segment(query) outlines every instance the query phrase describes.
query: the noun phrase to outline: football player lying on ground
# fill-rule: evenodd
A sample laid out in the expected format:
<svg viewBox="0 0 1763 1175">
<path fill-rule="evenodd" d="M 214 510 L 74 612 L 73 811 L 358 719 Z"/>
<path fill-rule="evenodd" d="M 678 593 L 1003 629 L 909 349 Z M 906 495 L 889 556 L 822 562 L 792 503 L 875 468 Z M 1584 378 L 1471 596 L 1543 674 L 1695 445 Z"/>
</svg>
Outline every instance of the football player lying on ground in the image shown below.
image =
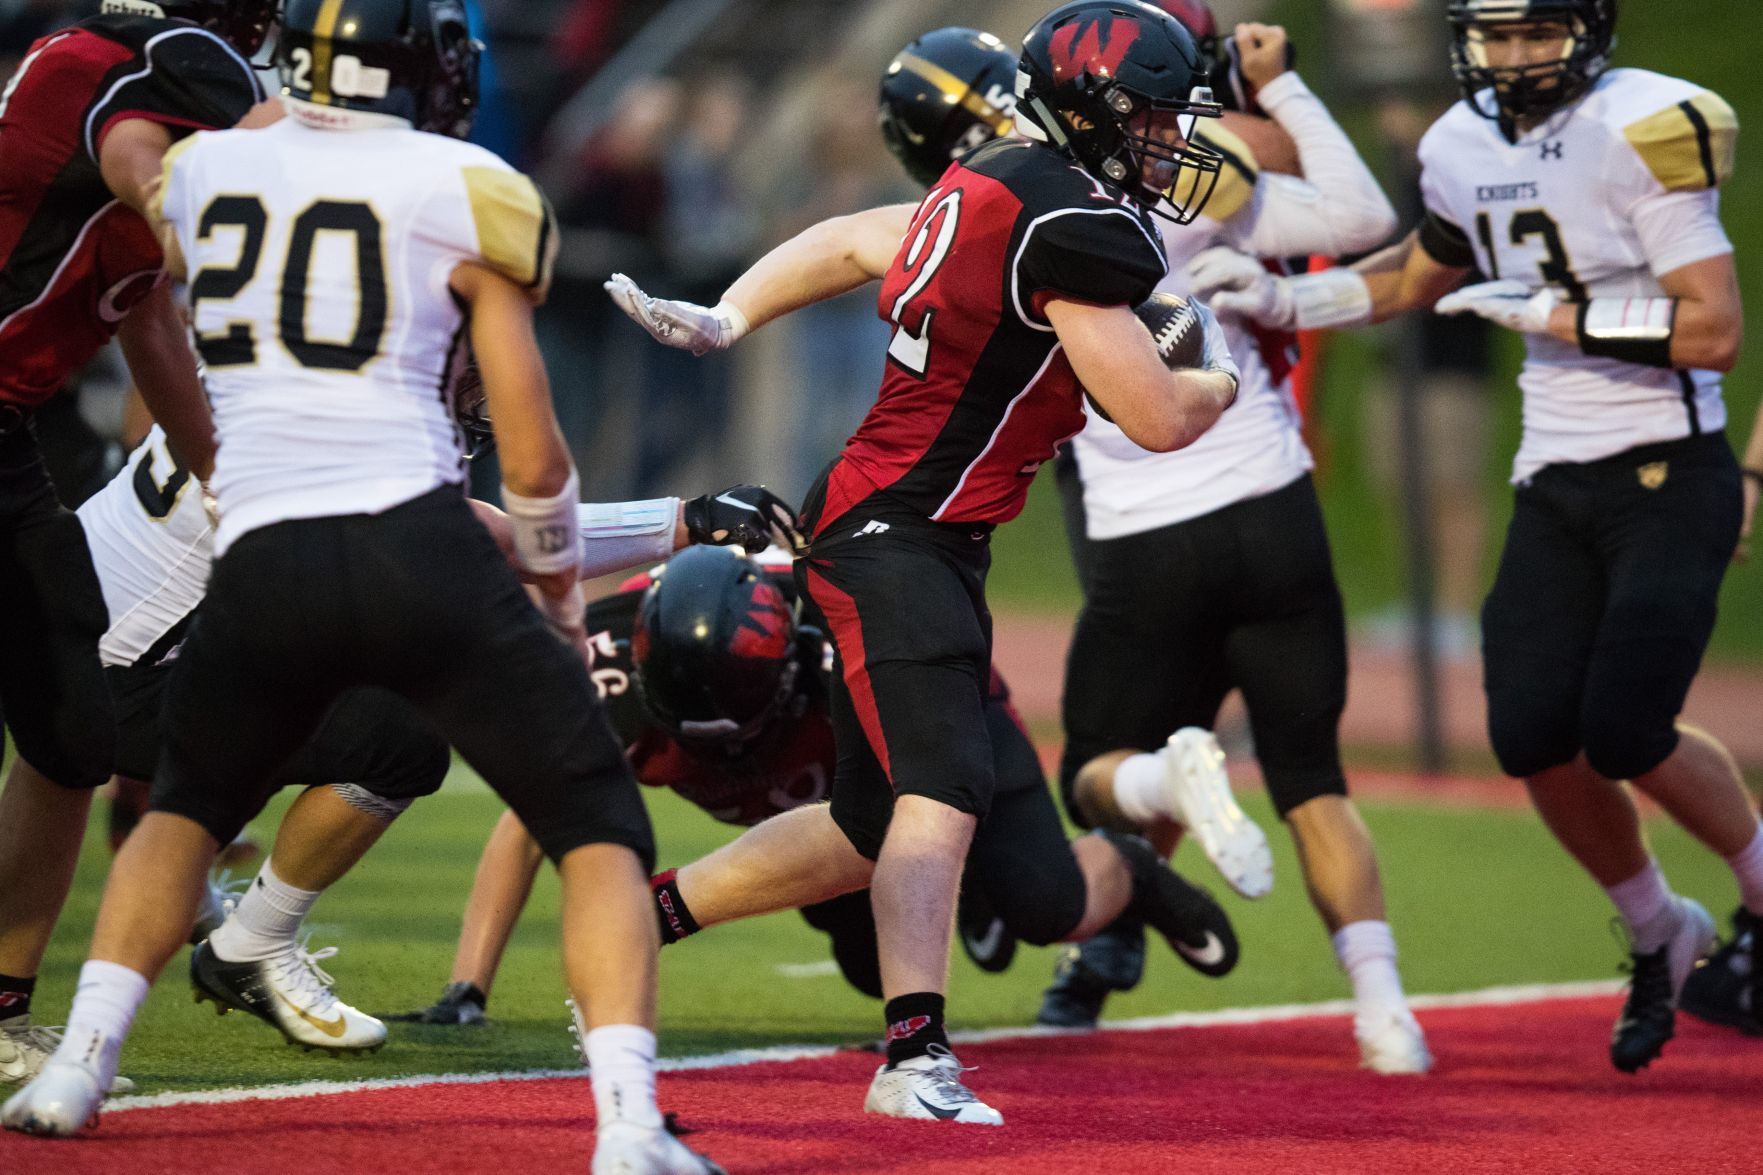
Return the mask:
<svg viewBox="0 0 1763 1175">
<path fill-rule="evenodd" d="M 1060 778 L 1077 823 L 1153 831 L 1166 852 L 1187 826 L 1233 887 L 1256 897 L 1271 885 L 1271 858 L 1263 835 L 1234 803 L 1216 744 L 1203 728 L 1167 738 L 1175 727 L 1211 727 L 1222 692 L 1243 675 L 1273 796 L 1300 849 L 1308 889 L 1354 986 L 1361 1059 L 1378 1072 L 1411 1074 L 1431 1065 L 1423 1034 L 1405 1003 L 1370 837 L 1347 796 L 1334 733 L 1347 677 L 1344 624 L 1289 385 L 1291 339 L 1227 324 L 1232 350 L 1245 358 L 1243 391 L 1212 429 L 1193 446 L 1168 454 L 1149 454 L 1094 414 L 1075 443 L 1085 451 L 1082 486 L 1063 458 L 1057 468 L 1087 592 L 1091 562 L 1103 567 L 1108 609 L 1082 618 L 1071 658 L 1078 685 L 1067 687 L 1067 751 Z M 1273 117 L 1236 109 L 1194 133 L 1225 158 L 1217 189 L 1194 222 L 1159 226 L 1171 258 L 1178 261 L 1223 238 L 1271 256 L 1368 248 L 1388 237 L 1395 214 L 1342 131 L 1290 67 L 1282 29 L 1245 24 L 1220 52 L 1211 13 L 1193 0 L 1167 0 L 1162 4 L 1194 32 L 1218 92 Z M 884 140 L 911 176 L 928 186 L 973 148 L 1011 132 L 1017 60 L 994 36 L 952 27 L 923 35 L 899 53 L 880 81 Z M 727 347 L 739 336 L 732 324 L 775 317 L 774 299 L 795 296 L 792 275 L 839 271 L 853 284 L 882 275 L 911 217 L 910 208 L 874 209 L 815 226 L 761 262 L 713 309 L 654 299 L 618 277 L 608 287 L 623 308 L 661 342 L 700 351 Z M 1134 986 L 1144 966 L 1143 931 L 1128 919 L 1068 952 L 1042 1010 L 1043 1023 L 1093 1025 L 1109 992 Z M 1145 542 L 1165 551 L 1203 541 L 1207 568 L 1240 567 L 1174 591 L 1179 574 L 1147 577 Z M 1153 518 L 1142 541 L 1085 543 L 1084 505 L 1090 497 L 1118 536 L 1136 535 Z M 1259 650 L 1253 674 L 1221 669 L 1225 640 Z M 1132 819 L 1112 801 L 1117 775 L 1137 781 Z M 1283 168 L 1302 160 L 1305 179 L 1257 165 L 1263 153 Z M 1293 593 L 1256 592 L 1256 583 L 1275 574 Z M 1244 546 L 1261 552 L 1263 566 L 1238 566 Z M 1130 645 L 1133 672 L 1106 667 Z M 1121 620 L 1122 610 L 1154 629 L 1148 635 Z M 1181 523 L 1208 514 L 1197 537 Z M 1132 596 L 1125 609 L 1114 605 L 1122 583 Z M 1179 273 L 1159 288 L 1183 290 Z"/>
<path fill-rule="evenodd" d="M 589 606 L 587 620 L 594 676 L 640 783 L 673 790 L 722 822 L 745 827 L 768 821 L 786 835 L 821 835 L 829 820 L 825 801 L 835 766 L 834 736 L 827 709 L 831 652 L 819 626 L 798 621 L 797 590 L 786 558 L 777 552 L 749 560 L 728 549 L 692 549 Z M 1067 842 L 1032 744 L 995 670 L 985 707 L 998 785 L 991 810 L 976 832 L 963 881 L 964 904 L 995 912 L 1001 932 L 988 936 L 989 917 L 962 938 L 983 967 L 1000 971 L 1010 961 L 997 945 L 1022 939 L 1042 946 L 1091 932 L 1124 907 L 1149 920 L 1192 967 L 1211 977 L 1230 972 L 1239 953 L 1227 916 L 1210 897 L 1173 874 L 1138 837 L 1104 833 Z M 452 1024 L 480 1023 L 500 959 L 542 860 L 538 847 L 511 811 L 499 820 L 479 863 L 449 984 L 434 1007 L 390 1018 Z M 803 908 L 808 924 L 827 933 L 842 974 L 855 988 L 877 999 L 882 996 L 875 923 L 866 888 Z M 671 942 L 698 928 L 673 901 L 674 874 L 654 880 L 663 939 Z"/>
<path fill-rule="evenodd" d="M 1647 1066 L 1673 1036 L 1678 998 L 1715 939 L 1713 920 L 1696 901 L 1673 893 L 1649 850 L 1629 785 L 1647 795 L 1732 870 L 1739 891 L 1738 938 L 1748 929 L 1750 1015 L 1755 1018 L 1763 985 L 1754 929 L 1763 912 L 1763 828 L 1731 755 L 1706 733 L 1677 721 L 1714 626 L 1720 584 L 1755 509 L 1763 468 L 1763 418 L 1754 426 L 1742 468 L 1727 441 L 1721 375 L 1735 365 L 1745 324 L 1731 245 L 1719 218 L 1719 189 L 1735 165 L 1737 118 L 1724 100 L 1692 83 L 1639 69 L 1607 69 L 1615 41 L 1615 0 L 1458 0 L 1449 6 L 1455 75 L 1465 96 L 1430 128 L 1419 148 L 1426 219 L 1406 240 L 1347 269 L 1283 279 L 1228 251 L 1202 254 L 1189 271 L 1222 312 L 1243 313 L 1277 329 L 1357 326 L 1418 309 L 1477 314 L 1525 335 L 1523 433 L 1513 469 L 1514 512 L 1481 625 L 1491 744 L 1504 772 L 1525 782 L 1533 804 L 1555 838 L 1608 895 L 1631 939 L 1632 985 L 1611 1037 L 1611 1063 L 1627 1073 Z M 1735 1016 L 1743 989 L 1730 968 L 1723 990 L 1707 994 Z M 1457 289 L 1476 269 L 1495 280 Z"/>
<path fill-rule="evenodd" d="M 317 731 L 277 772 L 274 783 L 306 789 L 285 814 L 269 857 L 244 893 L 224 903 L 214 886 L 192 933 L 191 979 L 198 997 L 263 1018 L 294 1044 L 335 1054 L 373 1051 L 385 1042 L 385 1025 L 336 999 L 318 962 L 335 954 L 335 947 L 310 953 L 294 935 L 316 898 L 345 874 L 414 800 L 438 790 L 452 762 L 449 748 L 415 707 L 388 690 L 364 687 L 349 691 L 333 705 Z M 79 510 L 112 623 L 98 646 L 117 711 L 118 782 L 151 780 L 163 746 L 162 701 L 168 678 L 207 587 L 213 558 L 213 525 L 203 504 L 203 487 L 174 457 L 155 426 L 118 474 Z M 793 520 L 789 508 L 761 487 L 739 486 L 683 502 L 676 498 L 578 506 L 585 579 L 660 559 L 689 543 L 733 542 L 760 549 Z M 453 384 L 454 413 L 475 451 L 492 442 L 475 365 L 466 364 Z M 500 510 L 484 502 L 472 505 L 506 554 L 511 554 L 511 528 Z M 50 1050 L 37 1049 L 25 1076 L 39 1068 Z"/>
</svg>

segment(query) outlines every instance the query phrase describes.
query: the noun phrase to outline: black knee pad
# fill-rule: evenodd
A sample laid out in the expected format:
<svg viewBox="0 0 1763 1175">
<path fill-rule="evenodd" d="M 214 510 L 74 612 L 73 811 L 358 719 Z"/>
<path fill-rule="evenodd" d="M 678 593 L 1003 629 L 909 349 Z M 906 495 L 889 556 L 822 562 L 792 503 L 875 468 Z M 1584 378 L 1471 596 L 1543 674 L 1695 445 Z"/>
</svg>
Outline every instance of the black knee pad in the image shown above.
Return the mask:
<svg viewBox="0 0 1763 1175">
<path fill-rule="evenodd" d="M 1082 920 L 1087 901 L 1087 887 L 1074 858 L 1067 852 L 1065 861 L 1043 863 L 1041 867 L 1017 871 L 1011 876 L 979 879 L 997 914 L 1013 936 L 1032 945 L 1045 946 L 1067 940 Z"/>
<path fill-rule="evenodd" d="M 810 926 L 829 935 L 832 952 L 843 976 L 856 990 L 877 1000 L 883 997 L 879 963 L 879 946 L 867 889 L 802 908 L 801 913 Z"/>
<path fill-rule="evenodd" d="M 1491 744 L 1502 771 L 1510 777 L 1524 779 L 1573 760 L 1582 748 L 1577 716 L 1565 709 L 1558 700 L 1541 701 L 1515 692 L 1489 690 L 1488 695 L 1488 719 Z"/>
<path fill-rule="evenodd" d="M 1338 764 L 1320 765 L 1313 768 L 1278 767 L 1263 760 L 1262 767 L 1267 791 L 1281 820 L 1286 819 L 1290 812 L 1313 799 L 1325 796 L 1344 796 L 1349 793 L 1346 779 Z"/>
<path fill-rule="evenodd" d="M 451 752 L 447 743 L 413 712 L 407 726 L 389 732 L 382 753 L 382 761 L 373 777 L 357 781 L 368 791 L 383 799 L 407 804 L 415 799 L 434 794 L 439 790 L 451 766 Z"/>
</svg>

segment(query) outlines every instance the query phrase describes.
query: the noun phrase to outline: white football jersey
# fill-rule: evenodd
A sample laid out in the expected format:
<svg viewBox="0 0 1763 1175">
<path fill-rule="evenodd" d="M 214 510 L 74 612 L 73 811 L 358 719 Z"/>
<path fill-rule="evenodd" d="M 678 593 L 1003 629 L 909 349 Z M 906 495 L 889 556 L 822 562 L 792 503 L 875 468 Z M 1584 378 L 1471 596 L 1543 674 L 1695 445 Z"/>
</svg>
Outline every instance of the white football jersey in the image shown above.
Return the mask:
<svg viewBox="0 0 1763 1175">
<path fill-rule="evenodd" d="M 112 480 L 78 509 L 109 614 L 110 624 L 98 647 L 105 665 L 124 666 L 135 664 L 196 607 L 205 593 L 213 551 L 213 533 L 201 499 L 200 484 L 170 456 L 163 433 L 156 425 Z"/>
<path fill-rule="evenodd" d="M 1656 275 L 1732 249 L 1718 222 L 1718 190 L 1735 161 L 1737 121 L 1730 107 L 1717 96 L 1689 82 L 1634 68 L 1606 73 L 1583 99 L 1509 143 L 1495 124 L 1460 101 L 1431 128 L 1420 145 L 1423 195 L 1429 214 L 1466 236 L 1478 268 L 1489 277 L 1519 281 L 1538 290 L 1548 284 L 1568 300 L 1664 296 Z M 1590 462 L 1642 444 L 1676 439 L 1724 426 L 1726 415 L 1716 372 L 1667 370 L 1585 355 L 1575 344 L 1534 333 L 1526 336 L 1527 358 L 1519 381 L 1523 396 L 1523 435 L 1512 479 L 1521 482 L 1548 464 Z"/>
<path fill-rule="evenodd" d="M 1118 538 L 1182 522 L 1285 487 L 1312 468 L 1314 461 L 1301 436 L 1301 416 L 1287 380 L 1274 383 L 1250 324 L 1235 315 L 1220 319 L 1232 354 L 1242 372 L 1237 400 L 1202 437 L 1186 448 L 1165 454 L 1144 450 L 1086 404 L 1088 423 L 1073 442 L 1083 485 L 1087 533 L 1093 539 Z M 1159 225 L 1169 258 L 1169 275 L 1157 289 L 1185 296 L 1192 292 L 1183 268 L 1196 254 L 1216 244 L 1242 245 L 1233 224 L 1248 206 L 1257 175 L 1249 148 L 1223 128 L 1208 127 L 1204 133 L 1227 151 L 1227 163 L 1204 213 L 1188 226 Z"/>
<path fill-rule="evenodd" d="M 197 133 L 168 152 L 159 200 L 187 262 L 192 323 L 204 361 L 220 442 L 213 488 L 221 510 L 216 555 L 250 530 L 283 520 L 384 511 L 443 485 L 463 483 L 465 464 L 445 389 L 465 318 L 447 283 L 460 263 L 479 262 L 540 293 L 548 282 L 557 236 L 548 208 L 533 183 L 481 148 L 400 125 L 318 130 L 290 116 L 265 129 Z"/>
</svg>

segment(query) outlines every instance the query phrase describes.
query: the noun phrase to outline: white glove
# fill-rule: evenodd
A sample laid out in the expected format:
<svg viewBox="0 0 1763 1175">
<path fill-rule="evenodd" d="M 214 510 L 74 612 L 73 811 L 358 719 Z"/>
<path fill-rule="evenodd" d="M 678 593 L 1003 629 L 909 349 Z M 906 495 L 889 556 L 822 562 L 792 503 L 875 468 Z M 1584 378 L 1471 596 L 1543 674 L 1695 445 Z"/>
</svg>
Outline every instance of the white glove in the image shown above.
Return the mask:
<svg viewBox="0 0 1763 1175">
<path fill-rule="evenodd" d="M 1230 351 L 1222 328 L 1215 314 L 1202 303 L 1195 302 L 1194 307 L 1203 328 L 1203 344 L 1201 369 L 1225 374 L 1240 386 L 1240 370 Z"/>
<path fill-rule="evenodd" d="M 685 302 L 652 298 L 623 273 L 614 273 L 603 287 L 619 307 L 657 341 L 671 347 L 688 350 L 696 356 L 726 349 L 749 331 L 749 325 L 743 312 L 726 301 L 713 308 Z"/>
<path fill-rule="evenodd" d="M 1225 246 L 1215 246 L 1197 255 L 1184 267 L 1195 296 L 1204 299 L 1215 312 L 1239 314 L 1269 327 L 1287 330 L 1294 328 L 1296 312 L 1289 281 L 1274 276 L 1256 259 Z"/>
<path fill-rule="evenodd" d="M 1534 292 L 1525 284 L 1510 280 L 1494 280 L 1465 287 L 1440 299 L 1434 307 L 1436 313 L 1447 315 L 1472 313 L 1520 333 L 1547 333 L 1551 314 L 1560 299 L 1553 289 L 1546 287 Z"/>
</svg>

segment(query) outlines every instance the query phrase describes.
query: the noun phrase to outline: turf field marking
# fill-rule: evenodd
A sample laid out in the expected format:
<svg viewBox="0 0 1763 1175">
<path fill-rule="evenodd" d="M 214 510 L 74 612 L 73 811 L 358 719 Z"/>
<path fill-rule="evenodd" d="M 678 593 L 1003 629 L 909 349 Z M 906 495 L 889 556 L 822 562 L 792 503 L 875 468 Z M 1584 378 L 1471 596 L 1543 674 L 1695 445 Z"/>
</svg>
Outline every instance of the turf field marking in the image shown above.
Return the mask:
<svg viewBox="0 0 1763 1175">
<path fill-rule="evenodd" d="M 462 1085 L 586 1077 L 583 1067 L 422 1075 L 349 1081 L 324 1080 L 246 1088 L 171 1092 L 110 1098 L 105 1113 L 151 1108 L 289 1099 L 433 1085 Z M 1340 1015 L 1354 1011 L 1352 1000 L 1339 1000 L 1172 1014 L 1104 1022 L 1103 1032 L 1131 1032 L 1260 1024 Z M 1567 983 L 1503 986 L 1462 993 L 1414 996 L 1409 1003 L 1417 1010 L 1504 1006 L 1613 995 L 1623 990 L 1623 981 L 1600 980 Z M 780 1045 L 658 1060 L 660 1072 L 690 1071 L 822 1058 L 841 1052 L 838 1046 Z M 1074 1034 L 1084 1030 L 1031 1026 L 954 1032 L 949 1035 L 955 1043 L 975 1043 Z"/>
<path fill-rule="evenodd" d="M 839 964 L 834 960 L 827 959 L 804 963 L 782 963 L 774 966 L 774 972 L 781 977 L 792 979 L 807 979 L 836 976 L 840 974 Z"/>
</svg>

